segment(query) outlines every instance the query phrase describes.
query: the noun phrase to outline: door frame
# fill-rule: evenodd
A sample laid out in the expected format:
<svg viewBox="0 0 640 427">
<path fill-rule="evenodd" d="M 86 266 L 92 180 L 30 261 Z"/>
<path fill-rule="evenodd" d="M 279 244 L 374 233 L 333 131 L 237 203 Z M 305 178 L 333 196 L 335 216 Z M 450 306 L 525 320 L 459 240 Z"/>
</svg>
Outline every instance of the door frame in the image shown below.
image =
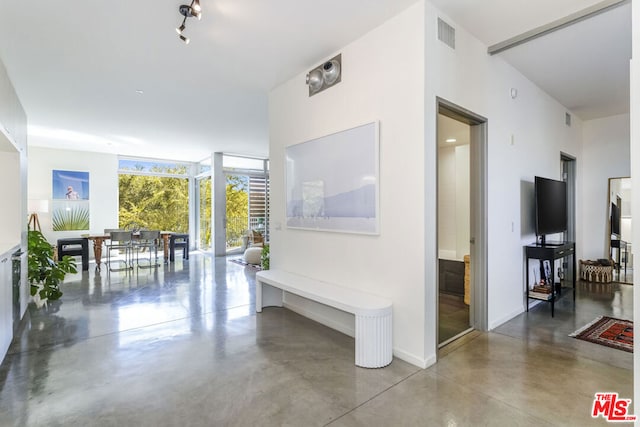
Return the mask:
<svg viewBox="0 0 640 427">
<path fill-rule="evenodd" d="M 567 230 L 563 233 L 564 241 L 576 242 L 576 195 L 577 167 L 577 162 L 576 157 L 561 151 L 560 155 L 562 180 L 566 182 L 567 188 Z M 577 274 L 573 263 L 569 263 L 564 259 L 561 267 L 563 272 L 571 271 L 570 278 Z"/>
<path fill-rule="evenodd" d="M 194 196 L 195 204 L 194 202 L 195 220 L 194 219 L 195 227 L 195 235 L 193 238 L 196 243 L 195 245 L 196 249 L 207 252 L 212 251 L 213 247 L 213 229 L 212 214 L 208 220 L 210 224 L 211 239 L 208 247 L 202 247 L 201 236 L 202 215 L 201 206 L 202 201 L 201 198 L 201 190 L 200 186 L 202 182 L 208 179 L 213 183 L 213 178 L 210 171 L 194 176 Z M 211 199 L 213 196 L 213 185 L 211 185 Z"/>
<path fill-rule="evenodd" d="M 488 185 L 487 171 L 488 157 L 488 119 L 440 97 L 436 97 L 436 123 L 438 113 L 470 125 L 471 130 L 470 141 L 470 188 L 471 198 L 470 202 L 471 214 L 470 234 L 471 238 L 470 247 L 471 270 L 470 301 L 470 322 L 471 328 L 481 331 L 488 331 L 488 224 L 487 220 L 488 216 L 487 189 Z M 438 338 L 439 309 L 436 301 L 436 336 Z M 438 198 L 438 174 L 436 170 L 436 205 Z M 438 236 L 436 235 L 435 243 L 436 247 L 436 258 L 438 253 Z M 436 259 L 436 277 L 439 277 L 438 264 Z M 437 154 L 438 147 L 436 142 L 435 148 Z M 436 124 L 436 141 L 438 129 Z M 436 208 L 436 222 L 438 214 Z"/>
</svg>

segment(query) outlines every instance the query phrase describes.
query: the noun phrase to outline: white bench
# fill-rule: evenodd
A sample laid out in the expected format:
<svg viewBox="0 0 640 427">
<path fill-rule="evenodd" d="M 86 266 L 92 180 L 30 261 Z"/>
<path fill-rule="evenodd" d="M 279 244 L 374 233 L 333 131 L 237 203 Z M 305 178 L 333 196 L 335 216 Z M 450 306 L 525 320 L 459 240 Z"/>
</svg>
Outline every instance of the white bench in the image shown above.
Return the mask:
<svg viewBox="0 0 640 427">
<path fill-rule="evenodd" d="M 274 270 L 267 270 L 256 273 L 256 311 L 261 312 L 263 307 L 272 306 L 282 307 L 284 291 L 318 302 L 355 315 L 355 365 L 367 368 L 379 368 L 390 364 L 392 360 L 392 302 L 386 299 L 356 290 L 346 288 L 284 271 Z"/>
</svg>

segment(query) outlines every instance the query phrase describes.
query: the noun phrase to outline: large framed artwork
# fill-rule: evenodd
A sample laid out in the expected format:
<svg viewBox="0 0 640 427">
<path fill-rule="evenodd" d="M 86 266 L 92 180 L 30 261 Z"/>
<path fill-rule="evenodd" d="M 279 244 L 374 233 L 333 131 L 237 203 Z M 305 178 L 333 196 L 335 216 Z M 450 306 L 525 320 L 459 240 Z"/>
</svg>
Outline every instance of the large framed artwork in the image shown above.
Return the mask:
<svg viewBox="0 0 640 427">
<path fill-rule="evenodd" d="M 89 230 L 90 226 L 89 177 L 89 172 L 52 170 L 52 225 L 53 231 L 79 230 Z"/>
<path fill-rule="evenodd" d="M 287 147 L 285 152 L 286 160 L 286 224 L 288 228 L 367 234 L 379 234 L 379 123 L 377 121 Z"/>
</svg>

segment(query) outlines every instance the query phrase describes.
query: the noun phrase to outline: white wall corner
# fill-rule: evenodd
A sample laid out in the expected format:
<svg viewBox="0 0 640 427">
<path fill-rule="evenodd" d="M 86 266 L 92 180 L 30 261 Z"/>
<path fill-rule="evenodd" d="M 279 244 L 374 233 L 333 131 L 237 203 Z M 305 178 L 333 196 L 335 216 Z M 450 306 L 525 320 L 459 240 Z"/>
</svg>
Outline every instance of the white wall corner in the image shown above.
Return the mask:
<svg viewBox="0 0 640 427">
<path fill-rule="evenodd" d="M 399 359 L 404 361 L 410 364 L 418 367 L 422 369 L 425 369 L 435 364 L 437 360 L 436 355 L 430 355 L 429 357 L 425 358 L 418 357 L 418 356 L 409 352 L 404 351 L 398 348 L 393 348 L 393 355 Z"/>
<path fill-rule="evenodd" d="M 522 308 L 515 310 L 508 314 L 498 319 L 489 322 L 488 329 L 491 331 L 512 319 L 523 313 L 527 309 L 523 306 Z M 536 301 L 535 303 L 540 303 L 540 301 Z M 538 304 L 533 304 L 532 307 Z"/>
</svg>

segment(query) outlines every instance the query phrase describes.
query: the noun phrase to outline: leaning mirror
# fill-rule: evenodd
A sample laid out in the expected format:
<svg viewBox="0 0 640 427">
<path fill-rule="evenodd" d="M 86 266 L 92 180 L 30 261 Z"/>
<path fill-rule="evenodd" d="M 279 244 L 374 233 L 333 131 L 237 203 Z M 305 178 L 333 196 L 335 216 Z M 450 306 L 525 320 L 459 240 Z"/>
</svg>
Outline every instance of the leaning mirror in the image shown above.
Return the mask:
<svg viewBox="0 0 640 427">
<path fill-rule="evenodd" d="M 631 228 L 632 220 L 631 203 L 632 191 L 631 178 L 627 177 L 621 177 L 617 178 L 609 178 L 607 211 L 608 213 L 607 234 L 609 237 L 607 240 L 609 257 L 614 263 L 614 280 L 627 283 L 633 283 L 633 261 L 631 239 Z"/>
</svg>

